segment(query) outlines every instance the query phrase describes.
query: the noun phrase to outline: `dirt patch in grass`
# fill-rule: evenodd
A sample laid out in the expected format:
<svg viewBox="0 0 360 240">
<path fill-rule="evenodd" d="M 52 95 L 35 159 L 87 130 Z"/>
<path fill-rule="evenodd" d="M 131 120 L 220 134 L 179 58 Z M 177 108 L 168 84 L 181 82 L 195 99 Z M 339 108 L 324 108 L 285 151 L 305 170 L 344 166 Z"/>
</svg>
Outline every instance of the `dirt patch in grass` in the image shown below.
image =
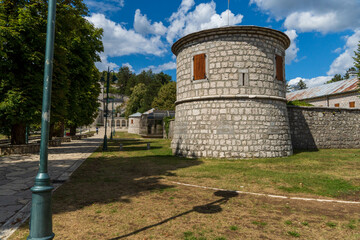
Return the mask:
<svg viewBox="0 0 360 240">
<path fill-rule="evenodd" d="M 225 192 L 207 190 L 171 184 L 171 180 L 227 189 L 244 190 L 282 194 L 317 197 L 328 190 L 328 181 L 317 183 L 316 176 L 326 169 L 331 174 L 321 175 L 319 179 L 331 179 L 330 183 L 346 182 L 337 188 L 341 190 L 342 186 L 358 187 L 351 179 L 345 180 L 340 173 L 343 167 L 358 161 L 350 155 L 359 154 L 359 150 L 334 151 L 307 153 L 299 153 L 290 158 L 264 160 L 236 161 L 179 158 L 172 156 L 169 147 L 170 140 L 152 139 L 123 139 L 109 142 L 108 152 L 96 152 L 72 175 L 71 179 L 57 190 L 53 197 L 53 230 L 56 235 L 55 239 L 87 240 L 93 239 L 180 239 L 186 240 L 252 239 L 360 239 L 360 206 L 353 204 L 325 203 L 278 199 Z M 293 188 L 302 177 L 308 177 L 312 179 L 303 182 L 309 190 L 304 189 L 304 185 L 292 193 L 278 187 Z M 28 234 L 28 226 L 24 225 L 9 239 L 25 239 Z M 340 191 L 337 198 L 346 199 L 352 195 Z M 146 142 L 151 143 L 151 149 L 147 151 Z M 119 143 L 123 143 L 123 150 L 119 151 Z M 293 166 L 287 168 L 286 161 Z M 310 174 L 312 164 L 314 175 Z M 336 193 L 336 189 L 331 188 L 332 193 Z"/>
</svg>

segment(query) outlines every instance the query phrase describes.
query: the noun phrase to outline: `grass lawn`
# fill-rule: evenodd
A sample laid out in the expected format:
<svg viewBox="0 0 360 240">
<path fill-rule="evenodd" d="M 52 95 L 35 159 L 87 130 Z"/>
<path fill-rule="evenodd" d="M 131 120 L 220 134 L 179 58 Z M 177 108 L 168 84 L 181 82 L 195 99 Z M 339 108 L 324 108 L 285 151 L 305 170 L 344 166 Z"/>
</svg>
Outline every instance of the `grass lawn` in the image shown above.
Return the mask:
<svg viewBox="0 0 360 240">
<path fill-rule="evenodd" d="M 8 139 L 9 138 L 5 135 L 0 134 L 0 140 L 4 139 Z"/>
<path fill-rule="evenodd" d="M 360 204 L 324 203 L 272 198 L 196 188 L 176 185 L 172 181 L 226 189 L 306 197 L 327 198 L 360 201 L 360 149 L 324 150 L 313 152 L 298 152 L 288 158 L 239 160 L 199 159 L 178 158 L 171 155 L 170 141 L 161 139 L 141 139 L 136 135 L 118 132 L 114 141 L 109 141 L 108 152 L 98 151 L 91 155 L 73 175 L 70 180 L 57 190 L 53 197 L 53 220 L 55 239 L 173 239 L 196 240 L 249 239 L 360 239 Z M 26 239 L 28 226 L 24 225 L 9 239 Z M 146 142 L 151 142 L 151 150 L 146 150 Z M 119 143 L 123 143 L 123 151 L 119 151 Z"/>
</svg>

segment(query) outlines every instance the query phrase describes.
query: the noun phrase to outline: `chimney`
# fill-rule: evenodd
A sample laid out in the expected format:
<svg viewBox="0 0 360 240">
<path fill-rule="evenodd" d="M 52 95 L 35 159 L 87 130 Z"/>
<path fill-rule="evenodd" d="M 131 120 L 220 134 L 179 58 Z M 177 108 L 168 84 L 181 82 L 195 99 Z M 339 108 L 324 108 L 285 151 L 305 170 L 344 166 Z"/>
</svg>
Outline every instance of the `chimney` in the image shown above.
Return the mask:
<svg viewBox="0 0 360 240">
<path fill-rule="evenodd" d="M 350 71 L 349 74 L 349 79 L 351 79 L 357 77 L 358 77 L 358 73 L 355 71 Z"/>
</svg>

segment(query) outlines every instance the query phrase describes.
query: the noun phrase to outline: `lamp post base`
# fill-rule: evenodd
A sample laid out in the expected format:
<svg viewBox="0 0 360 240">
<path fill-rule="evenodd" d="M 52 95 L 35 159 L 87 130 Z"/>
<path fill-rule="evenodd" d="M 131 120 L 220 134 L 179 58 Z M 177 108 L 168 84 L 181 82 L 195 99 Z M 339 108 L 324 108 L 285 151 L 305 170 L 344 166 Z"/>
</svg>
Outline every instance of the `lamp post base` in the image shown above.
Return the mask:
<svg viewBox="0 0 360 240">
<path fill-rule="evenodd" d="M 52 231 L 52 222 L 51 199 L 51 193 L 53 188 L 50 184 L 50 179 L 47 173 L 38 173 L 35 180 L 35 185 L 31 188 L 32 194 L 32 204 L 30 220 L 30 232 L 27 240 L 47 240 L 53 239 L 55 235 Z"/>
<path fill-rule="evenodd" d="M 103 147 L 103 151 L 106 151 L 107 149 L 107 137 L 105 134 L 104 138 Z"/>
</svg>

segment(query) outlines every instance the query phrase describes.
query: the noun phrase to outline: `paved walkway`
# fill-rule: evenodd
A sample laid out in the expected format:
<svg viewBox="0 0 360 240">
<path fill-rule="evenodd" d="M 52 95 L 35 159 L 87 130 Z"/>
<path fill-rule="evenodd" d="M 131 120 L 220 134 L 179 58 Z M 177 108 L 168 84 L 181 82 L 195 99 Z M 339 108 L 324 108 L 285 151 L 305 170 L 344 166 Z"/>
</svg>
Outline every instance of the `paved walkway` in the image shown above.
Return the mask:
<svg viewBox="0 0 360 240">
<path fill-rule="evenodd" d="M 29 154 L 27 155 L 13 155 L 0 157 L 0 240 L 6 239 L 10 233 L 28 217 L 31 205 L 31 193 L 30 189 L 34 184 L 34 180 L 38 170 L 39 160 L 39 154 Z M 49 161 L 48 165 L 50 178 L 54 181 L 53 186 L 56 188 L 60 186 L 63 181 L 67 180 L 74 170 L 96 150 L 103 143 L 104 128 L 99 128 L 99 134 L 89 138 L 81 140 L 72 140 L 72 142 L 62 143 L 62 147 L 53 147 L 49 148 L 49 153 L 48 157 Z"/>
</svg>

